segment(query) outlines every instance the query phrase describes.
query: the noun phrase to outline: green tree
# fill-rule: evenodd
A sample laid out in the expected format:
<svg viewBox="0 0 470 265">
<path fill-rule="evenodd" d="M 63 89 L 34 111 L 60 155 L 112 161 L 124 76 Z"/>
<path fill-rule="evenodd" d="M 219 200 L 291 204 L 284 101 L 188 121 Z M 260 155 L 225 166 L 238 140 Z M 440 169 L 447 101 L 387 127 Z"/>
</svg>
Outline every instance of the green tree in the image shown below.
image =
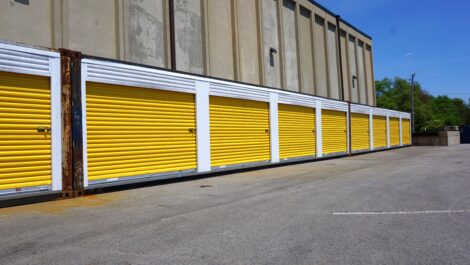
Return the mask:
<svg viewBox="0 0 470 265">
<path fill-rule="evenodd" d="M 442 96 L 434 97 L 424 90 L 418 82 L 413 87 L 414 92 L 415 116 L 415 128 L 417 132 L 432 131 L 440 130 L 444 125 L 456 125 L 460 126 L 466 124 L 470 124 L 470 101 L 468 105 L 462 100 L 457 98 L 452 99 L 447 96 Z M 380 81 L 376 81 L 377 105 L 379 107 L 407 112 L 411 112 L 410 95 L 410 85 L 408 80 L 397 77 L 394 79 L 386 78 Z"/>
</svg>

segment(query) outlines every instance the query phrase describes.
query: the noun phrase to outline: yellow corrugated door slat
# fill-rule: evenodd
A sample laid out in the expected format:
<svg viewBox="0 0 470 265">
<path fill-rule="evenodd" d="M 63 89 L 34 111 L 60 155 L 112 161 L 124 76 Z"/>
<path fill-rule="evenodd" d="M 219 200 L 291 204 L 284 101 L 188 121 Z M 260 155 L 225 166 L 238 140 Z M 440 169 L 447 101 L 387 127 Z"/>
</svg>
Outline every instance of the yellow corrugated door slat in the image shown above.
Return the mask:
<svg viewBox="0 0 470 265">
<path fill-rule="evenodd" d="M 404 145 L 408 145 L 411 144 L 411 140 L 410 125 L 410 120 L 408 119 L 402 119 L 402 137 L 403 143 Z"/>
<path fill-rule="evenodd" d="M 330 154 L 343 153 L 347 152 L 347 128 L 346 112 L 335 111 L 329 110 L 322 110 L 322 138 L 323 153 L 326 155 Z"/>
<path fill-rule="evenodd" d="M 28 75 L 0 72 L 0 190 L 51 185 L 51 136 L 49 131 L 41 132 L 37 131 L 38 127 L 51 128 L 50 91 L 50 79 L 47 77 L 41 77 Z"/>
<path fill-rule="evenodd" d="M 268 103 L 262 102 L 222 97 L 210 96 L 210 129 L 211 151 L 211 166 L 216 167 L 243 164 L 270 160 L 270 145 L 269 122 L 269 107 Z"/>
<path fill-rule="evenodd" d="M 302 157 L 310 156 L 314 156 L 316 152 L 315 121 L 315 109 L 306 107 L 283 104 L 279 104 L 279 138 L 280 158 L 282 159 Z"/>
<path fill-rule="evenodd" d="M 383 148 L 387 147 L 387 134 L 386 117 L 380 116 L 374 116 L 373 119 L 374 148 Z"/>
<path fill-rule="evenodd" d="M 390 118 L 390 145 L 393 146 L 399 146 L 400 144 L 400 135 L 399 122 L 399 118 Z"/>
<path fill-rule="evenodd" d="M 351 116 L 352 150 L 355 151 L 362 151 L 370 149 L 370 143 L 369 120 L 369 115 L 364 114 L 352 113 Z"/>
<path fill-rule="evenodd" d="M 195 110 L 194 95 L 160 90 L 93 83 L 87 83 L 86 100 L 87 128 L 88 163 L 88 176 L 90 181 L 171 172 L 191 170 L 196 169 L 196 159 Z"/>
</svg>

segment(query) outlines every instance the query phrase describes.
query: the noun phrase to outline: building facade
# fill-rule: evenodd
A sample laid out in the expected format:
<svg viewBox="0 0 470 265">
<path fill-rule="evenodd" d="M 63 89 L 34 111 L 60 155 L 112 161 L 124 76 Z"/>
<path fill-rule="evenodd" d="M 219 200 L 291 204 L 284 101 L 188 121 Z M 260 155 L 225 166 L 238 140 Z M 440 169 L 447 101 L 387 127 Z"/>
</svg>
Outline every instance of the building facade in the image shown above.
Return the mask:
<svg viewBox="0 0 470 265">
<path fill-rule="evenodd" d="M 119 0 L 41 0 L 9 0 L 0 2 L 0 40 L 56 49 L 62 48 L 79 51 L 87 55 L 101 57 L 229 80 L 308 94 L 367 105 L 376 106 L 371 38 L 325 8 L 309 0 Z"/>
</svg>

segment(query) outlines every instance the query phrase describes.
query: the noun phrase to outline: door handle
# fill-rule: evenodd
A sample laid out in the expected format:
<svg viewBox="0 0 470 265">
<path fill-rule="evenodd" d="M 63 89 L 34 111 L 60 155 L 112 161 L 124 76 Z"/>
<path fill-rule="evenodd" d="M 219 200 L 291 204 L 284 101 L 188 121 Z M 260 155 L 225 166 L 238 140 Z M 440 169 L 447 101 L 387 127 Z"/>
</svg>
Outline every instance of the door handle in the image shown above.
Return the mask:
<svg viewBox="0 0 470 265">
<path fill-rule="evenodd" d="M 49 127 L 37 127 L 36 130 L 38 133 L 49 133 L 51 132 L 51 128 Z"/>
<path fill-rule="evenodd" d="M 198 131 L 194 128 L 191 128 L 187 130 L 189 131 L 187 132 L 191 133 L 195 133 Z"/>
</svg>

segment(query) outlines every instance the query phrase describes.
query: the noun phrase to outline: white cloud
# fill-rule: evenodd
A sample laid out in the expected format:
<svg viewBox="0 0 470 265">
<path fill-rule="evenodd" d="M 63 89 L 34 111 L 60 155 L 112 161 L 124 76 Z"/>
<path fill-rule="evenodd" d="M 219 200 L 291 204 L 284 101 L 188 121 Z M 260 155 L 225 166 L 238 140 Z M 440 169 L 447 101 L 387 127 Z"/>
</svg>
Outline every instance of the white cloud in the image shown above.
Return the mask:
<svg viewBox="0 0 470 265">
<path fill-rule="evenodd" d="M 403 55 L 407 57 L 414 55 L 413 54 L 412 52 L 408 52 Z"/>
</svg>

